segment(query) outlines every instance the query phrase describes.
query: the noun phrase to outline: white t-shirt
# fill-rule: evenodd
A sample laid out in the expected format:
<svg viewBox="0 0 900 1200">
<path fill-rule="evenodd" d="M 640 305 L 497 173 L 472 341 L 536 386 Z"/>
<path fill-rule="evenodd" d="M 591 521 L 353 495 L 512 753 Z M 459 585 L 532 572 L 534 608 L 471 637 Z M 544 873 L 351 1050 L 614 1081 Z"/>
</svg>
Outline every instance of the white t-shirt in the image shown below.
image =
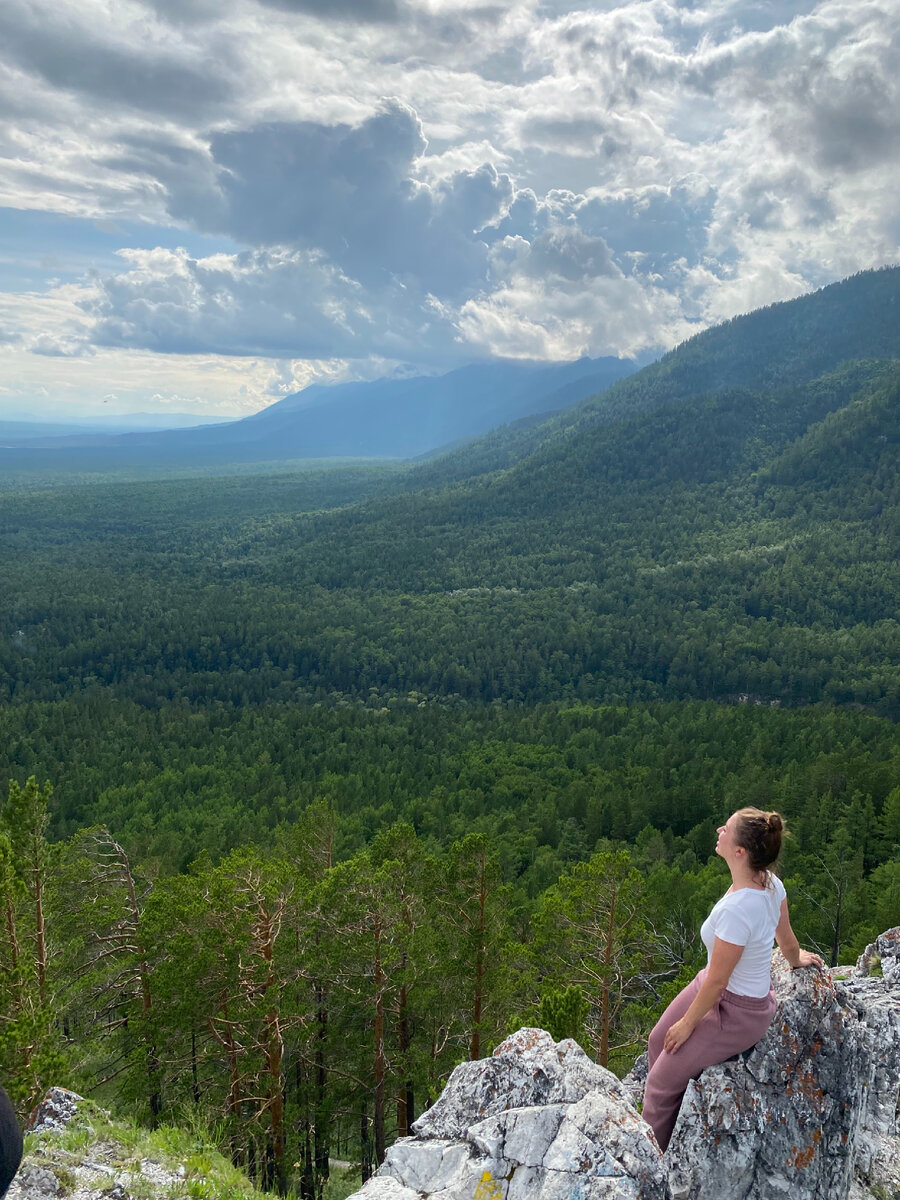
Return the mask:
<svg viewBox="0 0 900 1200">
<path fill-rule="evenodd" d="M 744 950 L 727 983 L 727 989 L 741 995 L 759 997 L 767 995 L 771 986 L 771 959 L 774 937 L 780 914 L 781 904 L 786 894 L 784 886 L 778 877 L 768 872 L 768 886 L 763 889 L 745 888 L 726 892 L 713 908 L 701 927 L 701 937 L 708 951 L 708 964 L 711 957 L 715 938 L 744 947 Z"/>
</svg>

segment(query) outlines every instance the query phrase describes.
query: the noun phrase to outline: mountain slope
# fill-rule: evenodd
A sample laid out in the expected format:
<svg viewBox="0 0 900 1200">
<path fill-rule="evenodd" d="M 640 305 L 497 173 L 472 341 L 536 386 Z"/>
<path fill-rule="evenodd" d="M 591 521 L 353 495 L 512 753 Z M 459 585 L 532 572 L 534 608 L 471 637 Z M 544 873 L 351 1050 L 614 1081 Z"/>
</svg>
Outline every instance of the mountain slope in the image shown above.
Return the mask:
<svg viewBox="0 0 900 1200">
<path fill-rule="evenodd" d="M 412 457 L 453 442 L 471 438 L 505 422 L 570 406 L 610 385 L 635 369 L 631 361 L 609 358 L 546 365 L 499 362 L 467 367 L 440 376 L 309 387 L 247 418 L 211 427 L 73 439 L 44 439 L 20 443 L 21 449 L 31 449 L 31 461 L 42 462 L 36 451 L 53 452 L 52 464 L 80 459 L 93 470 L 107 461 L 118 466 L 146 462 L 234 462 L 326 457 Z"/>
<path fill-rule="evenodd" d="M 456 479 L 438 459 L 385 482 L 394 491 L 351 504 L 358 482 L 347 478 L 341 494 L 322 481 L 305 512 L 290 511 L 290 484 L 261 497 L 254 486 L 230 489 L 227 520 L 217 513 L 222 484 L 203 480 L 157 488 L 86 488 L 14 497 L 0 547 L 0 581 L 14 601 L 0 618 L 0 686 L 10 700 L 56 699 L 88 685 L 147 703 L 240 704 L 299 701 L 389 703 L 414 693 L 445 703 L 712 698 L 751 693 L 774 703 L 852 702 L 900 717 L 900 495 L 896 446 L 900 385 L 898 358 L 865 359 L 874 344 L 890 351 L 889 329 L 881 339 L 860 331 L 859 355 L 813 379 L 797 381 L 806 368 L 793 355 L 765 365 L 779 387 L 735 386 L 668 397 L 653 367 L 610 390 L 660 402 L 604 411 L 602 398 L 572 413 L 573 428 L 517 429 L 514 435 L 543 437 L 532 453 L 498 470 Z M 829 306 L 819 334 L 827 341 L 837 319 Z M 673 353 L 668 373 L 696 379 Z M 332 495 L 346 502 L 327 511 L 314 498 Z M 475 466 L 479 471 L 504 440 L 500 434 Z M 870 275 L 876 290 L 898 274 Z M 465 471 L 465 450 L 445 460 Z M 779 311 L 786 326 L 796 319 L 788 304 Z"/>
<path fill-rule="evenodd" d="M 556 415 L 542 425 L 498 430 L 422 469 L 416 480 L 422 484 L 449 482 L 504 468 L 539 451 L 552 456 L 551 444 L 558 442 L 558 456 L 569 454 L 569 438 L 579 442 L 592 427 L 730 388 L 783 392 L 832 372 L 846 361 L 890 359 L 900 357 L 900 267 L 890 267 L 862 273 L 795 300 L 770 305 L 701 332 L 660 359 L 607 389 L 604 393 Z"/>
</svg>

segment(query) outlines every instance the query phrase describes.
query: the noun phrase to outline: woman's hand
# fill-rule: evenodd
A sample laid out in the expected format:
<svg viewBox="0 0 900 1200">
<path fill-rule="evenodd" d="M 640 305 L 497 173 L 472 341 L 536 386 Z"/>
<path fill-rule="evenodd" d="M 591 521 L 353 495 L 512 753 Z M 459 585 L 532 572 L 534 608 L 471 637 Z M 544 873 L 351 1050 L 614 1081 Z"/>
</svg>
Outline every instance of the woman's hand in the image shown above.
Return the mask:
<svg viewBox="0 0 900 1200">
<path fill-rule="evenodd" d="M 813 966 L 816 966 L 824 969 L 825 964 L 821 957 L 811 952 L 801 949 L 799 952 L 799 959 L 792 969 L 796 969 Z"/>
<path fill-rule="evenodd" d="M 684 1017 L 671 1025 L 666 1033 L 664 1041 L 664 1048 L 667 1053 L 675 1053 L 681 1045 L 687 1041 L 693 1032 L 694 1027 L 687 1022 Z"/>
</svg>

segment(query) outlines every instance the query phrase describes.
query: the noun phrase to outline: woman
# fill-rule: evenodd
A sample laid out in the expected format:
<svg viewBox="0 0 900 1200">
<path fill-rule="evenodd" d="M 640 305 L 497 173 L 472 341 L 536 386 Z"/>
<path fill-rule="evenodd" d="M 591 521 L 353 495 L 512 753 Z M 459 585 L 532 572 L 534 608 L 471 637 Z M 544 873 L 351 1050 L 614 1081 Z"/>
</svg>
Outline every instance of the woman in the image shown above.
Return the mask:
<svg viewBox="0 0 900 1200">
<path fill-rule="evenodd" d="M 783 822 L 779 814 L 746 807 L 733 814 L 719 830 L 716 851 L 729 865 L 733 884 L 715 906 L 701 928 L 701 936 L 708 952 L 708 964 L 667 1008 L 649 1037 L 649 1068 L 642 1116 L 652 1127 L 661 1150 L 667 1149 L 687 1084 L 706 1067 L 725 1060 L 753 1046 L 764 1035 L 775 1013 L 776 1003 L 770 972 L 773 937 L 792 968 L 824 965 L 820 957 L 801 949 L 790 924 L 785 890 L 780 880 L 768 869 L 777 859 L 781 846 Z"/>
</svg>

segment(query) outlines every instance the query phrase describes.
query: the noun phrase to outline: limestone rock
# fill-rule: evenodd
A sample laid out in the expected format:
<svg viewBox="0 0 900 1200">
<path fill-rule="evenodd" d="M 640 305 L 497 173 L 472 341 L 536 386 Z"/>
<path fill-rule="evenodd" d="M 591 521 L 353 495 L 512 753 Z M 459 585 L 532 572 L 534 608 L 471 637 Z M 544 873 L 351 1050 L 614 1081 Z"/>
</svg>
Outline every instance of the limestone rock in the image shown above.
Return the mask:
<svg viewBox="0 0 900 1200">
<path fill-rule="evenodd" d="M 574 1102 L 595 1089 L 606 1087 L 627 1101 L 627 1094 L 615 1075 L 591 1061 L 575 1041 L 566 1039 L 556 1044 L 547 1032 L 537 1029 L 521 1029 L 503 1042 L 488 1059 L 462 1063 L 454 1069 L 439 1099 L 413 1125 L 413 1132 L 420 1138 L 463 1138 L 473 1121 L 513 1108 Z"/>
<path fill-rule="evenodd" d="M 767 1034 L 747 1055 L 708 1069 L 688 1088 L 666 1157 L 673 1200 L 775 1200 L 790 1195 L 792 1200 L 844 1200 L 854 1190 L 858 1196 L 870 1196 L 869 1184 L 893 1196 L 898 1182 L 897 1103 L 900 1081 L 900 978 L 893 970 L 900 944 L 899 930 L 883 935 L 876 944 L 884 967 L 881 977 L 854 974 L 843 983 L 816 968 L 792 972 L 777 953 L 772 964 L 779 1009 Z"/>
<path fill-rule="evenodd" d="M 867 946 L 855 965 L 857 974 L 863 976 L 871 976 L 876 957 L 880 962 L 882 976 L 889 985 L 900 986 L 900 927 L 896 927 L 880 935 L 875 942 Z"/>
<path fill-rule="evenodd" d="M 16 1177 L 15 1186 L 31 1197 L 55 1197 L 60 1193 L 61 1189 L 59 1181 L 53 1171 L 45 1167 L 30 1164 L 26 1164 L 20 1170 Z"/>
<path fill-rule="evenodd" d="M 53 1088 L 44 1097 L 27 1122 L 27 1131 L 35 1135 L 20 1170 L 12 1182 L 4 1200 L 119 1200 L 172 1200 L 189 1195 L 188 1185 L 192 1182 L 197 1194 L 215 1195 L 214 1185 L 198 1167 L 189 1173 L 184 1163 L 163 1161 L 137 1153 L 135 1143 L 141 1144 L 133 1127 L 125 1132 L 104 1111 L 75 1093 L 61 1088 Z M 88 1136 L 84 1139 L 67 1140 L 63 1132 L 70 1123 Z M 400 1193 L 382 1200 L 409 1200 Z M 260 1196 L 247 1185 L 247 1195 Z M 155 1157 L 158 1147 L 150 1144 L 150 1151 Z"/>
<path fill-rule="evenodd" d="M 370 1179 L 356 1196 L 365 1196 L 367 1200 L 419 1200 L 420 1193 L 404 1186 L 391 1176 L 379 1175 Z"/>
<path fill-rule="evenodd" d="M 390 1148 L 380 1172 L 357 1193 L 359 1200 L 404 1200 L 426 1196 L 439 1200 L 585 1200 L 669 1200 L 661 1156 L 648 1127 L 638 1115 L 625 1088 L 612 1073 L 594 1064 L 573 1040 L 556 1043 L 544 1030 L 522 1029 L 502 1043 L 490 1058 L 457 1066 L 439 1100 L 412 1126 L 416 1136 L 402 1139 Z M 384 1191 L 390 1179 L 400 1190 Z"/>
<path fill-rule="evenodd" d="M 50 1089 L 32 1112 L 26 1125 L 26 1132 L 41 1132 L 61 1129 L 73 1119 L 77 1112 L 78 1103 L 82 1101 L 82 1097 L 76 1093 L 65 1088 L 55 1087 Z"/>
</svg>

